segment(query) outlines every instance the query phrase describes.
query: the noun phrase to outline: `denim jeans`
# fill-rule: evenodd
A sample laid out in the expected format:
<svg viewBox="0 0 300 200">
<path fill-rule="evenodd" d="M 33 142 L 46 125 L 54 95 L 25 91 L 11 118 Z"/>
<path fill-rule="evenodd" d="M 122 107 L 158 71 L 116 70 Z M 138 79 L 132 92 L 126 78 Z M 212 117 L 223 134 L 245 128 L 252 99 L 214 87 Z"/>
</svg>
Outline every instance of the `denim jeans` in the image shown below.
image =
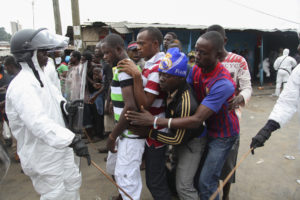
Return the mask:
<svg viewBox="0 0 300 200">
<path fill-rule="evenodd" d="M 102 116 L 104 113 L 104 102 L 103 95 L 102 93 L 98 95 L 95 101 L 96 108 L 99 115 Z M 91 97 L 96 93 L 98 92 L 96 92 L 92 94 Z"/>
<path fill-rule="evenodd" d="M 208 153 L 203 166 L 200 176 L 199 184 L 200 198 L 202 200 L 208 200 L 213 193 L 217 190 L 219 178 L 224 164 L 227 158 L 229 152 L 238 137 L 239 136 L 231 136 L 233 137 L 221 138 L 211 138 L 211 136 L 208 140 Z M 219 196 L 217 196 L 216 199 L 219 199 Z"/>
</svg>

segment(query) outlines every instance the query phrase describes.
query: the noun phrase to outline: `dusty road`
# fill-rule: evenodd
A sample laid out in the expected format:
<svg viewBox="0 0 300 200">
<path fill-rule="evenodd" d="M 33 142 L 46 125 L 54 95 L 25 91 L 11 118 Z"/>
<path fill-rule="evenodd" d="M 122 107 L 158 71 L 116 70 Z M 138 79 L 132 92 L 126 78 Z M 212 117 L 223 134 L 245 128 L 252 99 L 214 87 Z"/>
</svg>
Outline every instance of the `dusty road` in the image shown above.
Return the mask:
<svg viewBox="0 0 300 200">
<path fill-rule="evenodd" d="M 300 185 L 296 181 L 300 176 L 299 132 L 298 114 L 293 117 L 290 123 L 283 128 L 275 132 L 263 148 L 257 149 L 254 156 L 249 155 L 241 165 L 237 173 L 237 183 L 233 185 L 231 190 L 230 199 L 235 200 L 260 200 L 264 199 L 271 200 L 280 200 L 284 199 L 293 200 L 300 200 Z M 238 161 L 243 154 L 248 151 L 251 139 L 264 124 L 277 99 L 269 95 L 275 91 L 271 88 L 262 91 L 254 90 L 254 95 L 246 108 L 243 109 L 243 114 L 241 122 L 241 141 Z M 19 164 L 13 162 L 8 174 L 4 181 L 0 186 L 0 200 L 38 200 L 39 196 L 36 194 L 28 177 L 21 173 L 21 169 Z M 82 161 L 82 165 L 83 183 L 80 191 L 82 200 L 106 200 L 117 192 L 115 188 L 94 166 L 88 167 L 85 161 Z M 106 142 L 102 141 L 95 144 L 89 144 L 92 159 L 101 167 L 105 169 L 104 154 L 98 154 L 96 148 L 103 146 Z M 141 200 L 151 200 L 152 198 L 144 183 Z M 283 157 L 289 155 L 295 156 L 296 160 L 289 160 Z"/>
</svg>

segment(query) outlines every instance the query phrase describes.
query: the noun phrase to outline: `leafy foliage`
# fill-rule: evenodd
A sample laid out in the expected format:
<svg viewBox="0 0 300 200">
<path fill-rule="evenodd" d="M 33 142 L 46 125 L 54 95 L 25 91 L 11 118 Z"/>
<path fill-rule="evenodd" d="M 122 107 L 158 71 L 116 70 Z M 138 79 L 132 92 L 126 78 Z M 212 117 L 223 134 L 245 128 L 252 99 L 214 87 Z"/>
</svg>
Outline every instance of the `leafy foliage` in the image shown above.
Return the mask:
<svg viewBox="0 0 300 200">
<path fill-rule="evenodd" d="M 10 34 L 6 32 L 4 27 L 0 27 L 0 41 L 10 41 L 11 38 L 11 34 Z"/>
</svg>

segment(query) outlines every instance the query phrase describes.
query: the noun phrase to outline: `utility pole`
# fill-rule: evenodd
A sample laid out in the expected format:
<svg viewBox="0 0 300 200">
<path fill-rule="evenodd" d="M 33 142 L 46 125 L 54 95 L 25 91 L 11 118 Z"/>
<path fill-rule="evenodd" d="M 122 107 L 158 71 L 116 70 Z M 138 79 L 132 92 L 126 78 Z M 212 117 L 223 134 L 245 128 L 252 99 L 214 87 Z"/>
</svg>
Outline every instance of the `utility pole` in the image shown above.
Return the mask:
<svg viewBox="0 0 300 200">
<path fill-rule="evenodd" d="M 55 26 L 56 34 L 62 35 L 61 21 L 60 14 L 59 4 L 59 0 L 52 0 L 53 2 L 53 6 L 54 16 Z"/>
<path fill-rule="evenodd" d="M 73 23 L 74 41 L 74 45 L 77 50 L 80 50 L 82 47 L 81 32 L 80 21 L 79 8 L 79 4 L 78 0 L 71 0 L 72 19 Z"/>
<path fill-rule="evenodd" d="M 33 29 L 35 29 L 35 24 L 34 17 L 35 19 L 34 14 L 34 0 L 32 0 L 32 10 L 33 24 Z"/>
</svg>

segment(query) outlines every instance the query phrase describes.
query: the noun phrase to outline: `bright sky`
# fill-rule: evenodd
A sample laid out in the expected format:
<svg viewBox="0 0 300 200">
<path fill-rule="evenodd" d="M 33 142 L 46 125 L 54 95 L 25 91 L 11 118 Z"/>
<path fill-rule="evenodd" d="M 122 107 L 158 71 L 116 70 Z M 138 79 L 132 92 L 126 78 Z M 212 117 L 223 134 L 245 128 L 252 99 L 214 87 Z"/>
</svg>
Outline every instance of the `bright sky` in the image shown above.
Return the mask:
<svg viewBox="0 0 300 200">
<path fill-rule="evenodd" d="M 287 0 L 283 1 L 267 0 L 190 0 L 184 1 L 172 0 L 126 0 L 79 0 L 80 14 L 81 23 L 88 21 L 94 21 L 115 22 L 122 21 L 137 22 L 160 23 L 203 25 L 219 24 L 225 27 L 235 27 L 240 28 L 245 27 L 268 28 L 279 28 L 283 29 L 290 28 L 297 28 L 300 32 L 300 0 Z M 34 16 L 35 28 L 46 27 L 54 32 L 55 28 L 52 4 L 52 0 L 1 0 L 0 27 L 4 26 L 7 32 L 11 32 L 10 21 L 19 21 L 23 28 L 33 28 L 33 12 Z M 63 35 L 66 31 L 67 25 L 72 25 L 71 4 L 71 0 L 59 0 Z M 299 24 L 292 23 L 269 16 L 253 10 L 254 9 L 272 15 L 290 20 Z M 246 8 L 238 4 L 242 4 L 253 9 L 251 9 Z M 32 11 L 32 2 L 34 1 L 34 8 Z"/>
</svg>

